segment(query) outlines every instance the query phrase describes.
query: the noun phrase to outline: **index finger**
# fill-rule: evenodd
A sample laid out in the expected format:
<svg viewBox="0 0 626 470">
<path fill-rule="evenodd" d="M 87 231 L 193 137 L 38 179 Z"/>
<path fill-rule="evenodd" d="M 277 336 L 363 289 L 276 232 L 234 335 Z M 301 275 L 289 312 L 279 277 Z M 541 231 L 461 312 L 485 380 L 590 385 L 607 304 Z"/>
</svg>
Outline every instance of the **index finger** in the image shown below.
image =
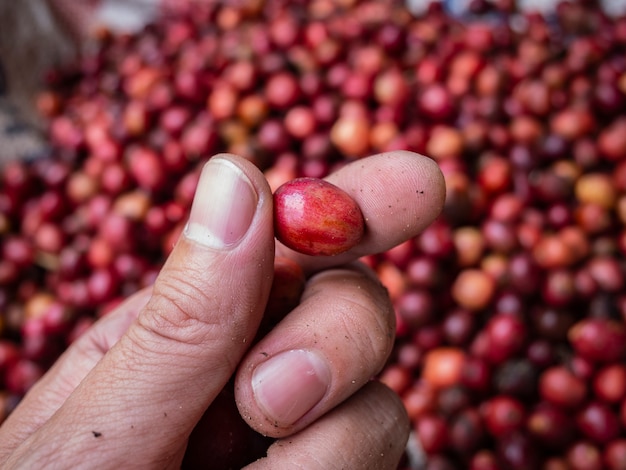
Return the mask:
<svg viewBox="0 0 626 470">
<path fill-rule="evenodd" d="M 419 234 L 441 213 L 445 198 L 445 185 L 443 175 L 434 160 L 419 154 L 407 151 L 392 151 L 357 160 L 348 164 L 325 179 L 346 191 L 359 205 L 365 221 L 365 233 L 358 245 L 340 255 L 332 256 L 309 256 L 294 251 L 277 242 L 277 255 L 288 257 L 298 262 L 308 274 L 329 267 L 344 264 L 364 256 L 383 252 Z"/>
</svg>

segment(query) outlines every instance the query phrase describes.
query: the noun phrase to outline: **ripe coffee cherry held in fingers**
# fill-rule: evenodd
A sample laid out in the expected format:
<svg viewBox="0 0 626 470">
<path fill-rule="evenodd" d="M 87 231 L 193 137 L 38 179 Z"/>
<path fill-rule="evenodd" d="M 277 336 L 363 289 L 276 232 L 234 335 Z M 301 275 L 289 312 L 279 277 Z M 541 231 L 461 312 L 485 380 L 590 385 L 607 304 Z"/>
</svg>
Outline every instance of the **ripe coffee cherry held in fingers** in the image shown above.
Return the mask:
<svg viewBox="0 0 626 470">
<path fill-rule="evenodd" d="M 363 216 L 356 202 L 346 193 L 336 186 L 323 180 L 315 178 L 297 178 L 282 185 L 274 192 L 274 226 L 276 238 L 290 248 L 307 255 L 336 255 L 350 249 L 361 240 L 364 230 Z"/>
</svg>

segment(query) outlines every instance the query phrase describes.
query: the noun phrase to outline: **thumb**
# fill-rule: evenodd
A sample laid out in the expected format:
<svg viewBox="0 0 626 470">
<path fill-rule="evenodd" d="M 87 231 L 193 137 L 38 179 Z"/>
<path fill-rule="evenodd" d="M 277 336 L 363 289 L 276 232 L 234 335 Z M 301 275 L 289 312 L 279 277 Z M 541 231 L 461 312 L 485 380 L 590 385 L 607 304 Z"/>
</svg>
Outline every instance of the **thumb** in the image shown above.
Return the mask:
<svg viewBox="0 0 626 470">
<path fill-rule="evenodd" d="M 274 250 L 271 191 L 261 172 L 246 160 L 229 155 L 219 155 L 212 158 L 203 168 L 187 226 L 154 285 L 153 295 L 137 319 L 78 387 L 61 408 L 31 439 L 23 456 L 30 464 L 40 450 L 36 444 L 46 442 L 45 446 L 68 459 L 76 458 L 78 462 L 64 461 L 66 468 L 85 464 L 85 459 L 94 459 L 95 466 L 107 461 L 107 467 L 124 466 L 130 457 L 136 462 L 158 462 L 162 467 L 179 466 L 189 434 L 208 406 L 227 382 L 253 338 L 263 313 L 272 279 Z"/>
</svg>

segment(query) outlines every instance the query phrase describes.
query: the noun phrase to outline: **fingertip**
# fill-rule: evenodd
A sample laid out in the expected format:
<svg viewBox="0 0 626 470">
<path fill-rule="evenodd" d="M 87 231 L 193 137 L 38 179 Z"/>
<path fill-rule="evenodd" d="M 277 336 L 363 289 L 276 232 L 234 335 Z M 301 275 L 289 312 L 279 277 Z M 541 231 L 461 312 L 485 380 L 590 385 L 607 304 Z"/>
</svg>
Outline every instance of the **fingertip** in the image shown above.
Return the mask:
<svg viewBox="0 0 626 470">
<path fill-rule="evenodd" d="M 233 164 L 239 167 L 250 179 L 254 185 L 260 192 L 265 193 L 265 190 L 271 194 L 270 186 L 260 169 L 252 162 L 238 155 L 224 152 L 216 154 L 208 161 L 215 159 L 222 159 L 230 161 Z"/>
<path fill-rule="evenodd" d="M 249 350 L 236 375 L 235 390 L 239 410 L 249 425 L 262 434 L 280 438 L 302 429 L 357 391 L 382 369 L 392 350 L 395 327 L 393 308 L 379 280 L 366 270 L 341 268 L 325 270 L 312 276 L 308 282 L 300 304 L 271 331 Z"/>
<path fill-rule="evenodd" d="M 379 154 L 351 163 L 328 177 L 328 180 L 345 190 L 357 201 L 366 221 L 366 234 L 355 252 L 360 255 L 382 252 L 417 235 L 438 217 L 442 210 L 445 200 L 445 183 L 443 175 L 438 165 L 433 159 L 417 153 L 403 150 L 399 150 Z"/>
<path fill-rule="evenodd" d="M 433 205 L 435 212 L 433 219 L 437 217 L 441 212 L 445 203 L 446 193 L 446 185 L 443 173 L 440 167 L 434 159 L 418 154 L 413 154 L 418 156 L 424 172 L 424 179 L 430 181 L 430 185 L 432 189 Z"/>
<path fill-rule="evenodd" d="M 400 172 L 399 179 L 400 184 L 405 183 L 404 176 L 409 182 L 414 177 L 416 197 L 423 196 L 427 199 L 427 203 L 421 207 L 423 210 L 423 217 L 428 224 L 438 217 L 442 210 L 445 202 L 446 190 L 445 178 L 440 167 L 436 161 L 429 157 L 415 152 L 404 150 L 398 150 L 380 154 L 387 158 L 396 161 L 391 166 L 397 166 L 396 174 Z"/>
</svg>

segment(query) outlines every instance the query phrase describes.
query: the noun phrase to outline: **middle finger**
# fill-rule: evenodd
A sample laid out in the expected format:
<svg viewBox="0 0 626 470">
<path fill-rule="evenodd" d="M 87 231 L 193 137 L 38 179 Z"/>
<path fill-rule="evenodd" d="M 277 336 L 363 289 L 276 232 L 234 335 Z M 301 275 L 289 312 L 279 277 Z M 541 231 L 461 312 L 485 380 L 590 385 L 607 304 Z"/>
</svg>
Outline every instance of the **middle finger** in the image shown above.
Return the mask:
<svg viewBox="0 0 626 470">
<path fill-rule="evenodd" d="M 303 428 L 356 392 L 382 368 L 393 346 L 395 327 L 393 309 L 385 289 L 371 272 L 357 265 L 324 271 L 312 277 L 308 282 L 300 304 L 250 350 L 242 362 L 236 378 L 235 387 L 236 400 L 241 414 L 254 429 L 262 434 L 277 437 L 289 435 Z"/>
</svg>

